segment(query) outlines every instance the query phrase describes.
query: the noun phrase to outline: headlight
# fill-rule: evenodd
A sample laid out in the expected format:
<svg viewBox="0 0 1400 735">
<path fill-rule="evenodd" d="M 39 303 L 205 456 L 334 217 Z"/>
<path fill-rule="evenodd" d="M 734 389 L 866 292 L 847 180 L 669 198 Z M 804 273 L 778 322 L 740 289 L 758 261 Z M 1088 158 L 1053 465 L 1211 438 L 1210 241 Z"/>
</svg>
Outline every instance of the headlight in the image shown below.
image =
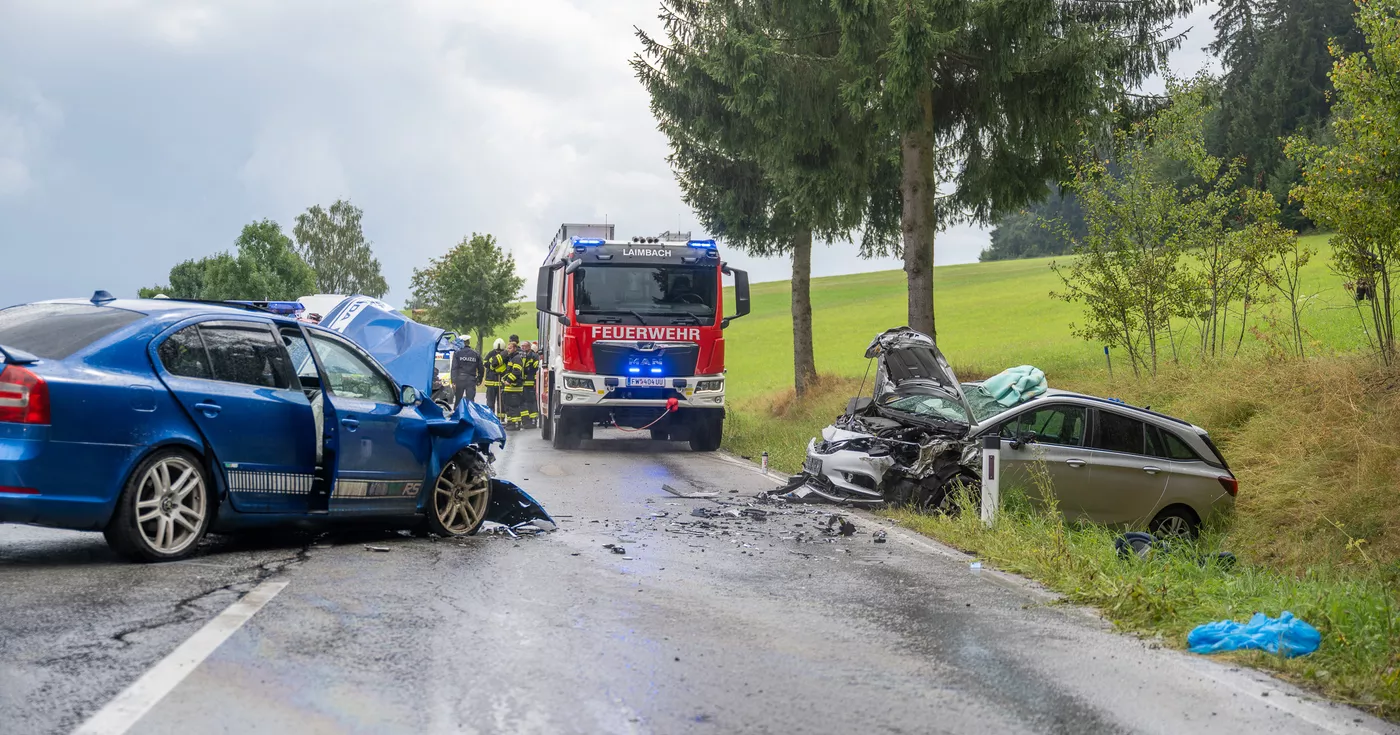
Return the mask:
<svg viewBox="0 0 1400 735">
<path fill-rule="evenodd" d="M 565 376 L 565 387 L 568 389 L 593 390 L 594 386 L 592 379 L 588 378 L 569 377 Z"/>
<path fill-rule="evenodd" d="M 698 381 L 696 388 L 696 392 L 711 392 L 723 390 L 723 379 L 715 379 L 713 380 L 706 380 Z"/>
</svg>

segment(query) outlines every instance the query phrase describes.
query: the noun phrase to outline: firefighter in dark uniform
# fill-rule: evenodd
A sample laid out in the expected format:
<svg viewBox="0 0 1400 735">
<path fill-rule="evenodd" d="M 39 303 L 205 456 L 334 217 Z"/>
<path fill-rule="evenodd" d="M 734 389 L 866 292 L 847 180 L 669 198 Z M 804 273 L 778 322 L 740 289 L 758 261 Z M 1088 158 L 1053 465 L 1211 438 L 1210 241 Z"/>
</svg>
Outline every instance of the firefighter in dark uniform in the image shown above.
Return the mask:
<svg viewBox="0 0 1400 735">
<path fill-rule="evenodd" d="M 503 415 L 507 430 L 517 430 L 521 428 L 524 399 L 524 382 L 525 378 L 524 353 L 519 349 L 518 337 L 512 335 L 511 340 L 508 344 L 502 380 Z"/>
<path fill-rule="evenodd" d="M 539 371 L 540 361 L 535 342 L 527 342 L 522 349 L 524 355 L 525 379 L 524 402 L 522 414 L 526 428 L 537 428 L 539 419 L 538 406 L 538 397 L 536 389 L 536 379 Z"/>
<path fill-rule="evenodd" d="M 482 381 L 484 373 L 484 366 L 480 354 L 470 346 L 470 335 L 464 337 L 464 346 L 453 354 L 451 366 L 451 379 L 454 396 L 454 407 L 464 399 L 474 402 L 477 384 Z"/>
<path fill-rule="evenodd" d="M 487 406 L 500 417 L 504 414 L 501 399 L 501 380 L 505 370 L 506 356 L 503 339 L 495 339 L 494 348 L 485 356 L 484 363 Z"/>
</svg>

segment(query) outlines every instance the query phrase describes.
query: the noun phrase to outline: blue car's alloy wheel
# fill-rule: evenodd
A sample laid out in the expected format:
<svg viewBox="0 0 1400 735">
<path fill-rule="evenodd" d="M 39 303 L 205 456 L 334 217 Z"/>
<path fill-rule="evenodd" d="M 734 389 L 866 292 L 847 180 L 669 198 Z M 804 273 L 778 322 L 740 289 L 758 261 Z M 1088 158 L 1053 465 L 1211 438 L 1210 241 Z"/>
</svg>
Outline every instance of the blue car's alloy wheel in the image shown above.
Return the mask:
<svg viewBox="0 0 1400 735">
<path fill-rule="evenodd" d="M 457 536 L 474 534 L 483 523 L 490 496 L 490 476 L 486 464 L 474 453 L 464 451 L 458 454 L 443 467 L 434 485 L 428 509 L 427 518 L 429 530 L 441 536 Z"/>
<path fill-rule="evenodd" d="M 142 561 L 162 561 L 183 558 L 190 553 L 208 528 L 210 511 L 208 484 L 203 469 L 193 457 L 180 450 L 163 450 L 146 459 L 129 480 L 105 534 L 110 545 L 123 555 Z"/>
</svg>

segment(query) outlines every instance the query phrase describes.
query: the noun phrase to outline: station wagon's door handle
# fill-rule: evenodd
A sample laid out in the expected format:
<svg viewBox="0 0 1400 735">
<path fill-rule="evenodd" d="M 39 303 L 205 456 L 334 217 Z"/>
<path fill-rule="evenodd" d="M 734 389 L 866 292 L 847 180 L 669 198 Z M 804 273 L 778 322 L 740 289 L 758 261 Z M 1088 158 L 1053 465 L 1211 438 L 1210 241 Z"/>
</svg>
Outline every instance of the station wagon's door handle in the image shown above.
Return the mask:
<svg viewBox="0 0 1400 735">
<path fill-rule="evenodd" d="M 348 431 L 355 432 L 360 424 L 356 419 L 347 417 L 341 421 L 342 425 L 346 427 Z"/>
<path fill-rule="evenodd" d="M 1160 468 L 1153 466 L 1144 466 L 1142 469 L 1149 474 L 1154 475 L 1161 471 Z"/>
<path fill-rule="evenodd" d="M 1079 468 L 1084 466 L 1088 463 L 1084 460 L 1080 459 L 1070 459 L 1065 461 L 1070 467 Z"/>
<path fill-rule="evenodd" d="M 220 413 L 222 409 L 220 405 L 206 400 L 194 405 L 194 408 L 202 412 L 207 418 L 214 418 Z"/>
</svg>

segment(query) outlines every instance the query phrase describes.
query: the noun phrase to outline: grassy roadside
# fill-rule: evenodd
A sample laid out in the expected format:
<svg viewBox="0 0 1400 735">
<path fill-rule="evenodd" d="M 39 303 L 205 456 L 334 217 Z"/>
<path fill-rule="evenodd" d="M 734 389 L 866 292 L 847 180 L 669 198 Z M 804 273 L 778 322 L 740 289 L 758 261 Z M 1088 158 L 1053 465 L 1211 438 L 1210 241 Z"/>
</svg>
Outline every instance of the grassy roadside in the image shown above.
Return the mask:
<svg viewBox="0 0 1400 735">
<path fill-rule="evenodd" d="M 1146 559 L 1117 557 L 1113 543 L 1114 533 L 1101 527 L 1067 528 L 1060 514 L 1033 510 L 1011 499 L 1001 518 L 990 530 L 971 512 L 956 518 L 927 516 L 900 509 L 887 514 L 903 525 L 979 556 L 1001 569 L 1034 578 L 1073 602 L 1095 606 L 1121 629 L 1147 637 L 1158 637 L 1167 645 L 1184 649 L 1188 632 L 1198 624 L 1223 619 L 1245 620 L 1257 610 L 1273 616 L 1287 610 L 1318 628 L 1324 638 L 1318 651 L 1292 660 L 1259 652 L 1224 654 L 1238 663 L 1271 670 L 1293 681 L 1385 717 L 1400 718 L 1400 606 L 1395 597 L 1396 578 L 1375 567 L 1367 571 L 1318 564 L 1301 576 L 1246 563 L 1231 567 L 1219 564 L 1212 555 L 1229 544 L 1219 531 L 1207 533 L 1196 546 L 1155 552 Z"/>
</svg>

